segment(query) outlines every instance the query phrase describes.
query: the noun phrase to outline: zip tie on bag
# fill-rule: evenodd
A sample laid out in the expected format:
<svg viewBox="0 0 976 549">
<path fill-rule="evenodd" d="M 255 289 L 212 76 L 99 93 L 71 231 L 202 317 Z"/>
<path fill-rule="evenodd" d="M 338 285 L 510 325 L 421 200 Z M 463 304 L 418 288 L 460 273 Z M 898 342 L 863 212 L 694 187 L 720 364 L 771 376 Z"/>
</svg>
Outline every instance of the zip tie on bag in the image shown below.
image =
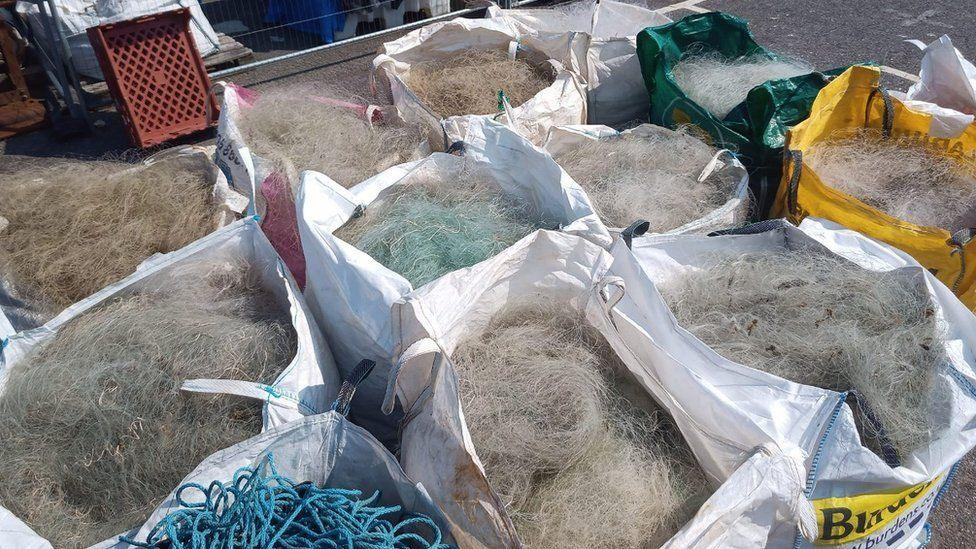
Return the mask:
<svg viewBox="0 0 976 549">
<path fill-rule="evenodd" d="M 429 517 L 422 515 L 405 516 L 400 522 L 392 519 L 402 513 L 401 505 L 379 506 L 380 491 L 364 499 L 360 490 L 318 487 L 312 482 L 298 483 L 278 473 L 273 457 L 270 453 L 259 466 L 239 468 L 228 485 L 216 480 L 207 487 L 191 482 L 177 488 L 175 499 L 180 508 L 167 514 L 149 533 L 144 543 L 122 535 L 120 541 L 140 548 L 207 549 L 217 547 L 228 549 L 291 547 L 386 549 L 454 549 L 451 545 L 443 543 L 440 530 Z M 202 502 L 193 503 L 184 499 L 184 492 L 197 492 L 205 497 Z M 425 529 L 429 531 L 429 537 L 418 533 Z"/>
<path fill-rule="evenodd" d="M 507 98 L 503 90 L 497 90 L 497 108 L 500 113 L 504 112 L 505 108 L 504 104 Z"/>
</svg>

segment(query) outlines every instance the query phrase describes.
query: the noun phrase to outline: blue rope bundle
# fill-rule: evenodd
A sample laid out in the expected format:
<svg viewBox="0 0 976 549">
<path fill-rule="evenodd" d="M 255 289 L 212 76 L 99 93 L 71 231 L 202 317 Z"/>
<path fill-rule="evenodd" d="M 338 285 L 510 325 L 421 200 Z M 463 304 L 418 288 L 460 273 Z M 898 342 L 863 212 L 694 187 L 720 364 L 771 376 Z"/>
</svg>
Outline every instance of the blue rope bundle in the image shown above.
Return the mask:
<svg viewBox="0 0 976 549">
<path fill-rule="evenodd" d="M 265 476 L 260 473 L 261 467 L 239 469 L 228 486 L 216 480 L 207 488 L 195 483 L 184 484 L 176 491 L 176 499 L 181 508 L 168 514 L 150 532 L 145 543 L 123 537 L 121 541 L 143 548 L 202 549 L 285 548 L 347 549 L 451 549 L 450 545 L 442 543 L 440 530 L 430 518 L 420 515 L 396 522 L 381 517 L 400 514 L 401 506 L 372 506 L 380 497 L 379 491 L 362 500 L 362 491 L 336 488 L 320 488 L 309 482 L 297 483 L 278 474 L 272 459 L 269 455 L 270 474 Z M 183 492 L 194 489 L 205 495 L 202 503 L 192 503 L 184 500 Z M 430 531 L 433 542 L 417 532 L 423 527 Z"/>
</svg>

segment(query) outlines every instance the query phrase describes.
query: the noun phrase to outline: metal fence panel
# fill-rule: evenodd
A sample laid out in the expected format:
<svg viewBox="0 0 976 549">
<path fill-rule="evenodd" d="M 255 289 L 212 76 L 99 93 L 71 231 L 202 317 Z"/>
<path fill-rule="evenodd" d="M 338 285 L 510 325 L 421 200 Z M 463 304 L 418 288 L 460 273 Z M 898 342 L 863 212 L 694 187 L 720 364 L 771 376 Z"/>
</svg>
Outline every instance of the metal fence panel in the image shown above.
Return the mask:
<svg viewBox="0 0 976 549">
<path fill-rule="evenodd" d="M 348 43 L 427 24 L 434 21 L 472 13 L 482 8 L 467 8 L 462 0 L 126 0 L 33 0 L 27 10 L 17 9 L 26 17 L 37 44 L 48 62 L 48 75 L 76 117 L 84 116 L 86 96 L 90 104 L 105 104 L 104 94 L 99 102 L 94 96 L 104 93 L 104 86 L 95 85 L 101 75 L 84 31 L 88 27 L 182 7 L 190 8 L 193 18 L 192 29 L 211 76 L 216 78 Z M 510 0 L 503 0 L 502 5 L 511 5 Z"/>
</svg>

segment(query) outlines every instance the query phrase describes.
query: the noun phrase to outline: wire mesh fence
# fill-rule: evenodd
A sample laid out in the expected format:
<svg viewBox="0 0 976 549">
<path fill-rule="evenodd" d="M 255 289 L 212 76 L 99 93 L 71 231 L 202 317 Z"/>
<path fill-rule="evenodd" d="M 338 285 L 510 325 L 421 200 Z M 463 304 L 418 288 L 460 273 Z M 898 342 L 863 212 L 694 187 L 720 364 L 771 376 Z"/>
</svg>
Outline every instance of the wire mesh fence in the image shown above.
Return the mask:
<svg viewBox="0 0 976 549">
<path fill-rule="evenodd" d="M 255 60 L 262 60 L 392 28 L 448 13 L 451 9 L 450 0 L 255 0 L 208 0 L 200 5 L 214 29 L 240 43 L 252 51 Z"/>
<path fill-rule="evenodd" d="M 465 5 L 465 0 L 130 0 L 123 2 L 108 0 L 32 0 L 18 3 L 17 11 L 28 28 L 43 58 L 50 79 L 75 116 L 83 116 L 88 107 L 104 104 L 103 77 L 85 33 L 87 28 L 183 7 L 191 11 L 191 32 L 211 75 L 218 76 L 286 59 L 348 40 L 375 35 L 430 20 L 473 11 Z"/>
</svg>

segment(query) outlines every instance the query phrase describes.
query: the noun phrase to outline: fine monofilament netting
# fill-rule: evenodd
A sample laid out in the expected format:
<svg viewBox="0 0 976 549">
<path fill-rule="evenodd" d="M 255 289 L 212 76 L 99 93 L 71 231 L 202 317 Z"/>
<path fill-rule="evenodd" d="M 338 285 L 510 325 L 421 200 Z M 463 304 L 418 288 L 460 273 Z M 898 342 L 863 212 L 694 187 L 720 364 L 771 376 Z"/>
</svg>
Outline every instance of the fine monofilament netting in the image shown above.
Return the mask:
<svg viewBox="0 0 976 549">
<path fill-rule="evenodd" d="M 316 100 L 313 96 L 323 95 L 323 92 L 305 88 L 292 88 L 262 93 L 253 106 L 242 109 L 238 123 L 246 143 L 255 154 L 272 162 L 279 171 L 287 174 L 293 171 L 313 170 L 326 175 L 344 187 L 349 188 L 388 168 L 404 162 L 421 158 L 426 151 L 424 134 L 420 128 L 402 123 L 399 118 L 372 125 L 354 110 Z"/>
<path fill-rule="evenodd" d="M 976 226 L 976 162 L 966 158 L 949 156 L 947 152 L 929 148 L 924 143 L 904 138 L 887 138 L 878 130 L 868 129 L 838 130 L 824 140 L 813 145 L 803 156 L 803 162 L 827 185 L 852 196 L 881 211 L 901 220 L 920 225 L 942 228 L 951 232 Z"/>
<path fill-rule="evenodd" d="M 503 92 L 512 106 L 520 106 L 555 81 L 549 74 L 521 58 L 510 59 L 505 50 L 472 49 L 462 50 L 450 59 L 413 63 L 405 83 L 431 111 L 443 117 L 473 114 L 478 115 L 499 113 L 498 92 Z"/>
<path fill-rule="evenodd" d="M 462 409 L 476 449 L 493 489 L 499 494 L 527 548 L 604 547 L 633 548 L 658 547 L 690 519 L 710 493 L 703 474 L 673 423 L 635 382 L 600 335 L 584 325 L 579 313 L 532 300 L 496 313 L 483 333 L 461 342 L 452 356 L 457 368 Z"/>
<path fill-rule="evenodd" d="M 61 310 L 132 273 L 141 262 L 154 254 L 175 251 L 215 229 L 217 208 L 212 199 L 213 189 L 209 173 L 179 159 L 167 159 L 148 166 L 135 166 L 118 162 L 63 160 L 43 166 L 29 162 L 12 173 L 5 174 L 0 185 L 4 198 L 0 202 L 0 216 L 9 222 L 0 232 L 0 271 L 11 277 L 26 301 L 36 306 L 41 324 Z"/>
<path fill-rule="evenodd" d="M 527 207 L 502 194 L 484 168 L 462 162 L 457 169 L 439 170 L 423 165 L 377 201 L 370 205 L 362 216 L 351 220 L 335 232 L 335 236 L 361 249 L 386 267 L 404 277 L 416 288 L 455 270 L 467 267 L 494 256 L 541 226 L 537 216 Z"/>
<path fill-rule="evenodd" d="M 595 210 L 607 226 L 624 227 L 639 219 L 650 221 L 650 232 L 666 232 L 698 219 L 721 206 L 734 197 L 739 180 L 725 173 L 714 173 L 700 183 L 699 176 L 717 152 L 714 148 L 682 131 L 655 128 L 654 132 L 645 135 L 623 134 L 618 137 L 590 140 L 554 158 L 586 192 Z"/>
<path fill-rule="evenodd" d="M 297 345 L 287 306 L 280 303 L 241 265 L 205 264 L 153 290 L 114 299 L 66 323 L 49 342 L 43 343 L 11 368 L 0 401 L 0 503 L 58 547 L 84 547 L 124 532 L 143 522 L 158 503 L 206 456 L 259 433 L 262 426 L 261 402 L 240 397 L 180 392 L 183 380 L 199 378 L 227 378 L 272 383 L 295 356 Z"/>
<path fill-rule="evenodd" d="M 787 59 L 772 59 L 761 54 L 729 58 L 715 51 L 702 51 L 693 49 L 685 53 L 672 69 L 673 79 L 680 89 L 692 100 L 717 118 L 722 119 L 735 107 L 745 100 L 750 90 L 768 81 L 795 77 L 812 72 L 812 67 L 802 61 Z"/>
<path fill-rule="evenodd" d="M 877 452 L 884 454 L 878 426 L 901 458 L 932 440 L 942 426 L 933 404 L 943 401 L 943 381 L 939 374 L 947 363 L 943 335 L 923 281 L 904 271 L 870 272 L 844 259 L 816 250 L 781 250 L 715 255 L 704 268 L 687 271 L 656 285 L 681 325 L 725 358 L 796 382 L 838 391 L 855 390 L 877 420 L 877 426 L 861 410 L 858 419 L 863 442 Z"/>
</svg>

